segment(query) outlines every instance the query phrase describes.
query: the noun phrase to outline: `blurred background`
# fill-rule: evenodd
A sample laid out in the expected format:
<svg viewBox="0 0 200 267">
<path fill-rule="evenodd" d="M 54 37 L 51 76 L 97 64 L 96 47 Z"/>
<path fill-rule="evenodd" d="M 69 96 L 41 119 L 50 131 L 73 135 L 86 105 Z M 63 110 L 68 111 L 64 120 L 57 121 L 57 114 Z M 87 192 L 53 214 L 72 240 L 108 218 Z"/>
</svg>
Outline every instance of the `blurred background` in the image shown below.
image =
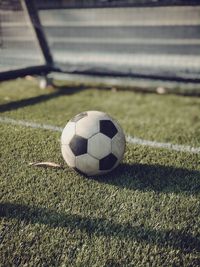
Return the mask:
<svg viewBox="0 0 200 267">
<path fill-rule="evenodd" d="M 114 84 L 147 87 L 152 84 L 158 87 L 162 85 L 173 90 L 178 87 L 188 89 L 189 93 L 199 94 L 200 70 L 200 1 L 160 0 L 142 0 L 117 1 L 107 0 L 91 1 L 62 0 L 58 1 L 48 0 L 44 1 L 34 0 L 29 1 L 21 0 L 1 0 L 0 7 L 0 80 L 7 79 L 28 74 L 45 74 L 50 73 L 50 77 L 63 80 L 84 79 Z"/>
</svg>

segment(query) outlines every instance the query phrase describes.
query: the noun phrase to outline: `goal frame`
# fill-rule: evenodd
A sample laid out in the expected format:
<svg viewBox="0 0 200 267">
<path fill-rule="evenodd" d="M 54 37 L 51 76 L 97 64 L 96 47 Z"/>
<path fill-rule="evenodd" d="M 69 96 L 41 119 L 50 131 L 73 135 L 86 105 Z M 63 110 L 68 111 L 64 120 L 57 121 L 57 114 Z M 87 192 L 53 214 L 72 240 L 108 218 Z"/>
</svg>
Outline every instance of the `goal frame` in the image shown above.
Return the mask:
<svg viewBox="0 0 200 267">
<path fill-rule="evenodd" d="M 45 75 L 51 72 L 52 71 L 56 71 L 56 69 L 54 66 L 53 59 L 46 39 L 43 30 L 34 1 L 35 0 L 20 0 L 23 10 L 30 21 L 35 37 L 37 43 L 43 55 L 44 59 L 44 64 L 35 66 L 28 66 L 28 67 L 5 71 L 0 72 L 0 81 L 1 81 L 18 78 L 19 77 L 23 77 L 27 75 Z M 0 26 L 0 31 L 1 29 L 1 24 Z"/>
</svg>

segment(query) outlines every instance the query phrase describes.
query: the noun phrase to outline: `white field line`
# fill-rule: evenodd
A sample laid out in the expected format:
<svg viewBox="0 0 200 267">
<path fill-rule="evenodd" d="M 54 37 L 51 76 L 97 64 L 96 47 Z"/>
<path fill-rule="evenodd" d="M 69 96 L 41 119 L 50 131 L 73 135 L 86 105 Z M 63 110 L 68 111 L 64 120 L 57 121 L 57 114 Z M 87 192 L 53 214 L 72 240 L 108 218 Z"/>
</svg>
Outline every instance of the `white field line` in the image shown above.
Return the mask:
<svg viewBox="0 0 200 267">
<path fill-rule="evenodd" d="M 126 141 L 129 143 L 134 144 L 146 146 L 157 148 L 162 148 L 171 150 L 181 152 L 187 152 L 195 154 L 200 154 L 200 147 L 193 147 L 186 145 L 182 145 L 167 143 L 158 142 L 154 141 L 146 140 L 135 137 L 132 137 L 128 135 L 126 137 Z"/>
<path fill-rule="evenodd" d="M 126 136 L 126 140 L 128 143 L 146 146 L 157 148 L 162 148 L 179 152 L 186 152 L 196 154 L 200 154 L 200 147 L 194 147 L 183 145 L 174 144 L 168 143 L 163 143 L 154 141 L 146 140 L 135 137 L 133 137 L 129 135 Z M 63 128 L 51 125 L 45 124 L 36 123 L 28 121 L 21 120 L 17 120 L 6 117 L 0 117 L 0 123 L 16 125 L 33 128 L 53 131 L 62 132 Z"/>
<path fill-rule="evenodd" d="M 21 120 L 17 120 L 6 117 L 0 117 L 0 123 L 10 124 L 15 125 L 23 126 L 32 128 L 41 129 L 47 130 L 54 131 L 62 132 L 63 128 L 61 127 L 54 126 L 45 124 L 41 124 L 27 121 Z"/>
</svg>

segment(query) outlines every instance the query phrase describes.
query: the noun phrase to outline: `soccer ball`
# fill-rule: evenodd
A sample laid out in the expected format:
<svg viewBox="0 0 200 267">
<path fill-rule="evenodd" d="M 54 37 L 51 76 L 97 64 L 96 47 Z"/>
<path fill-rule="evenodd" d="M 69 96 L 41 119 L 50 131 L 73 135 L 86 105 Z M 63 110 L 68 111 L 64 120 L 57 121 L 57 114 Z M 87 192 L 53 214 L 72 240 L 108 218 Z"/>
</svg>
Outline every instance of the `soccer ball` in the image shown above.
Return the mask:
<svg viewBox="0 0 200 267">
<path fill-rule="evenodd" d="M 61 137 L 61 149 L 63 157 L 66 162 L 69 166 L 82 173 L 88 176 L 99 175 L 109 172 L 115 168 L 121 161 L 123 157 L 125 149 L 125 136 L 122 129 L 118 123 L 108 115 L 105 113 L 97 111 L 87 111 L 77 115 L 68 122 L 63 131 Z"/>
</svg>

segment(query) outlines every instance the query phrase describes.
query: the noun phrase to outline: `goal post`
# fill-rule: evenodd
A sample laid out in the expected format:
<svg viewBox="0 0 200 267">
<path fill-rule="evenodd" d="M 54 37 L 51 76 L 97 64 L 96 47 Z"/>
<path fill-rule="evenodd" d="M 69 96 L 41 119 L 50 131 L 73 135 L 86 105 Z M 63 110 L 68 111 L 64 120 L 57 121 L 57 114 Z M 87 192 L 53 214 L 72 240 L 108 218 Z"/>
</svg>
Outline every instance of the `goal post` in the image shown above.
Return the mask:
<svg viewBox="0 0 200 267">
<path fill-rule="evenodd" d="M 45 74 L 53 70 L 53 60 L 43 33 L 43 29 L 40 23 L 37 11 L 34 6 L 34 2 L 31 0 L 1 0 L 0 5 L 0 80 L 7 80 L 27 75 L 40 74 Z"/>
</svg>

